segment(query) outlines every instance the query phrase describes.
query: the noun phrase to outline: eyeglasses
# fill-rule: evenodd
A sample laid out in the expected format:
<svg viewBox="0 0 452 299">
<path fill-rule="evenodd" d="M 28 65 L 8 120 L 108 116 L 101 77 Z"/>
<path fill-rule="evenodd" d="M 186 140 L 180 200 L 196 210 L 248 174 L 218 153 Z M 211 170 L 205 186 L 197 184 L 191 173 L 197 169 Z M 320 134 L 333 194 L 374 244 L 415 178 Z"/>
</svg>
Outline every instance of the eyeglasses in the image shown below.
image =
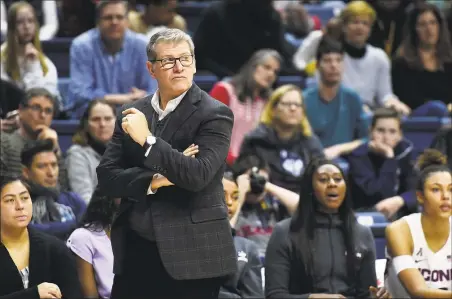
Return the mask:
<svg viewBox="0 0 452 299">
<path fill-rule="evenodd" d="M 104 21 L 108 21 L 110 22 L 114 20 L 115 19 L 119 20 L 117 21 L 122 21 L 127 17 L 124 15 L 106 15 L 99 18 Z"/>
<path fill-rule="evenodd" d="M 193 60 L 193 55 L 184 55 L 176 59 L 172 57 L 160 59 L 150 60 L 150 62 L 154 62 L 159 61 L 161 65 L 161 68 L 165 70 L 172 69 L 175 65 L 177 60 L 178 61 L 179 61 L 182 66 L 187 67 L 191 66 L 193 64 L 194 58 Z"/>
<path fill-rule="evenodd" d="M 40 113 L 40 114 L 44 112 L 47 115 L 53 115 L 54 111 L 53 108 L 43 108 L 39 105 L 27 105 L 29 106 L 25 106 L 34 112 Z"/>
<path fill-rule="evenodd" d="M 291 106 L 295 106 L 297 108 L 302 108 L 302 103 L 292 102 L 279 102 L 279 105 L 284 106 L 282 107 L 290 108 Z"/>
</svg>

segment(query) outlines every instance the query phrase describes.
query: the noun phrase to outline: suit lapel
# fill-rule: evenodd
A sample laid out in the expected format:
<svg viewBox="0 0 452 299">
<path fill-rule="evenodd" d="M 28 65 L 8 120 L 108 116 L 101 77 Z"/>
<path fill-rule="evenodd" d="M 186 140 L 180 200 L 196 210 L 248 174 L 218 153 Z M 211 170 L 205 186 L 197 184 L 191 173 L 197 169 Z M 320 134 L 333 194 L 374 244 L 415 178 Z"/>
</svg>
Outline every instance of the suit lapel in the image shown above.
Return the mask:
<svg viewBox="0 0 452 299">
<path fill-rule="evenodd" d="M 200 100 L 201 92 L 198 86 L 193 83 L 192 87 L 191 87 L 182 100 L 173 112 L 169 115 L 170 117 L 166 126 L 161 134 L 161 138 L 167 142 L 169 142 L 176 131 L 185 123 L 186 119 L 192 115 L 198 108 L 193 104 Z"/>
</svg>

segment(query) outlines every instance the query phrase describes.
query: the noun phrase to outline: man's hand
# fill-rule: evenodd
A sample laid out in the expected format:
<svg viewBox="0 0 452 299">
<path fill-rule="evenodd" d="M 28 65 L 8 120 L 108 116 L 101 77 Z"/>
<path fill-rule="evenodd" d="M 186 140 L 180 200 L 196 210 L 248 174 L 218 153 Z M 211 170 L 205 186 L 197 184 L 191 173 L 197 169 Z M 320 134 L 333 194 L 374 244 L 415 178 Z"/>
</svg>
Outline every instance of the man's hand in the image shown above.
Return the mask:
<svg viewBox="0 0 452 299">
<path fill-rule="evenodd" d="M 411 114 L 411 110 L 406 104 L 402 102 L 396 97 L 393 97 L 391 98 L 385 102 L 385 106 L 391 108 L 395 109 L 398 112 L 406 116 L 407 115 Z"/>
<path fill-rule="evenodd" d="M 399 209 L 403 207 L 404 203 L 403 198 L 399 196 L 395 196 L 383 200 L 379 202 L 375 205 L 376 210 L 383 214 L 389 219 L 393 217 L 399 210 Z"/>
<path fill-rule="evenodd" d="M 14 131 L 15 130 L 19 127 L 19 123 L 20 121 L 18 115 L 11 118 L 1 119 L 0 120 L 0 131 L 9 133 Z"/>
<path fill-rule="evenodd" d="M 324 148 L 324 153 L 327 159 L 329 160 L 333 160 L 341 155 L 341 153 L 339 147 L 335 146 L 332 146 L 325 149 Z"/>
<path fill-rule="evenodd" d="M 36 130 L 40 131 L 37 137 L 37 140 L 42 140 L 51 139 L 54 145 L 54 148 L 59 151 L 58 135 L 56 131 L 50 128 L 45 125 L 44 125 L 37 126 Z"/>
<path fill-rule="evenodd" d="M 151 188 L 153 192 L 162 187 L 175 185 L 173 183 L 169 181 L 166 177 L 160 175 L 152 180 L 152 184 Z M 183 155 L 190 157 L 195 158 L 195 155 L 199 153 L 199 149 L 198 145 L 193 144 L 183 151 Z"/>
<path fill-rule="evenodd" d="M 130 108 L 123 111 L 122 114 L 124 115 L 121 126 L 125 133 L 129 135 L 134 141 L 143 146 L 147 138 L 151 133 L 148 127 L 148 123 L 146 117 L 142 112 L 135 108 Z"/>
<path fill-rule="evenodd" d="M 372 298 L 383 299 L 387 299 L 392 298 L 390 294 L 385 287 L 378 288 L 371 286 L 369 288 Z"/>
<path fill-rule="evenodd" d="M 148 93 L 144 90 L 139 89 L 135 87 L 132 87 L 130 91 L 130 96 L 132 101 L 134 101 L 142 98 L 146 96 L 147 94 Z"/>
</svg>

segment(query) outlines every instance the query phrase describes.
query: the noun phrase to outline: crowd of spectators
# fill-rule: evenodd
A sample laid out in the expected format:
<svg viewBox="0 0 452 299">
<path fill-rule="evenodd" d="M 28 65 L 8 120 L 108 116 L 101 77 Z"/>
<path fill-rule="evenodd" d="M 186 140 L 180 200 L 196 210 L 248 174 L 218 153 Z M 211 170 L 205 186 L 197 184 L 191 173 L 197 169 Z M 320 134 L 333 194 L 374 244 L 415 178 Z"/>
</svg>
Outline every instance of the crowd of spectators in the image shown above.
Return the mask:
<svg viewBox="0 0 452 299">
<path fill-rule="evenodd" d="M 412 267 L 400 269 L 400 257 L 415 257 L 418 243 L 414 227 L 427 244 L 440 244 L 451 247 L 452 155 L 452 128 L 445 126 L 420 151 L 427 149 L 419 158 L 413 141 L 404 135 L 404 121 L 427 116 L 451 124 L 452 105 L 452 2 L 419 0 L 287 1 L 257 0 L 224 0 L 207 3 L 196 28 L 190 27 L 176 0 L 100 1 L 96 0 L 26 1 L 1 0 L 1 137 L 0 166 L 1 187 L 0 298 L 109 298 L 114 277 L 110 230 L 120 200 L 98 193 L 96 168 L 114 131 L 117 108 L 155 92 L 157 84 L 146 69 L 146 45 L 152 35 L 166 28 L 176 28 L 192 35 L 195 48 L 193 59 L 199 73 L 212 74 L 219 79 L 206 92 L 233 110 L 234 122 L 223 185 L 237 256 L 238 272 L 226 280 L 220 292 L 220 298 L 366 298 L 370 295 L 399 297 L 448 298 L 452 296 L 452 274 L 451 249 L 431 245 L 429 251 L 436 264 L 445 255 L 441 270 L 448 274 L 445 284 L 434 283 L 430 276 Z M 377 279 L 375 242 L 371 229 L 357 221 L 359 213 L 380 213 L 387 223 L 387 281 Z M 43 42 L 70 38 L 68 91 L 59 90 L 59 68 L 43 50 Z M 56 119 L 77 123 L 69 149 L 61 149 L 61 133 L 51 126 Z M 334 10 L 333 18 L 323 20 L 308 11 L 313 6 Z M 286 85 L 279 80 L 288 76 L 301 79 Z M 434 233 L 435 224 L 443 234 Z"/>
</svg>

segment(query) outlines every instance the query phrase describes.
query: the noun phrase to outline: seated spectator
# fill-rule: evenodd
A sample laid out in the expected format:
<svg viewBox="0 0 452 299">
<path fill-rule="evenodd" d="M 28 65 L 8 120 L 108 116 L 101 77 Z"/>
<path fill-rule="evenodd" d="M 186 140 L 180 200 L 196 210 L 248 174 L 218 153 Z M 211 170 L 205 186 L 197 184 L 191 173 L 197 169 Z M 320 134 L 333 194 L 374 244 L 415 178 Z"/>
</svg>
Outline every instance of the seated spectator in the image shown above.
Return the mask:
<svg viewBox="0 0 452 299">
<path fill-rule="evenodd" d="M 421 172 L 416 190 L 417 198 L 423 209 L 422 213 L 411 214 L 389 225 L 386 229 L 386 237 L 389 257 L 385 283 L 394 298 L 452 298 L 452 292 L 452 234 L 451 230 L 452 222 L 452 176 L 451 171 L 446 165 L 446 158 L 436 150 L 427 149 L 419 158 L 418 165 Z"/>
<path fill-rule="evenodd" d="M 78 194 L 88 203 L 97 185 L 97 176 L 96 169 L 106 148 L 106 144 L 110 141 L 113 135 L 116 117 L 114 107 L 108 104 L 103 100 L 92 100 L 89 104 L 80 121 L 78 129 L 73 138 L 73 144 L 68 150 L 66 154 L 66 164 L 68 172 L 69 185 L 71 190 Z"/>
<path fill-rule="evenodd" d="M 243 0 L 241 1 L 221 1 L 213 2 L 205 11 L 194 35 L 194 41 L 198 68 L 208 70 L 221 78 L 234 75 L 251 57 L 256 50 L 263 49 L 273 49 L 280 53 L 284 59 L 284 63 L 281 67 L 284 72 L 293 72 L 291 60 L 296 48 L 285 40 L 284 25 L 279 14 L 272 6 L 272 0 Z"/>
<path fill-rule="evenodd" d="M 85 214 L 82 219 L 78 229 L 73 232 L 67 241 L 67 245 L 75 255 L 75 257 L 83 294 L 83 298 L 97 298 L 106 299 L 110 298 L 114 275 L 113 270 L 113 253 L 110 238 L 110 230 L 117 207 L 117 203 L 114 199 L 105 197 L 95 192 L 91 198 Z"/>
<path fill-rule="evenodd" d="M 390 219 L 398 213 L 402 215 L 416 210 L 415 185 L 415 172 L 412 164 L 413 156 L 413 144 L 408 140 L 403 138 L 403 134 L 401 126 L 401 120 L 397 111 L 390 108 L 379 108 L 374 113 L 371 126 L 370 140 L 362 144 L 349 155 L 348 159 L 350 166 L 351 187 L 352 197 L 355 209 L 370 210 L 374 208 L 385 215 Z M 399 210 L 405 206 L 405 210 Z"/>
<path fill-rule="evenodd" d="M 50 235 L 41 232 L 29 226 L 30 220 L 34 217 L 32 199 L 26 185 L 20 179 L 9 179 L 3 176 L 0 188 L 0 234 L 1 238 L 0 249 L 0 298 L 9 299 L 21 299 L 38 298 L 42 299 L 57 298 L 80 299 L 82 295 L 74 259 L 69 250 L 65 247 L 63 242 Z"/>
<path fill-rule="evenodd" d="M 342 45 L 339 42 L 326 37 L 320 44 L 317 53 L 317 57 L 319 76 L 319 84 L 305 91 L 304 98 L 307 116 L 314 132 L 319 138 L 322 144 L 325 148 L 324 153 L 329 159 L 333 159 L 349 153 L 362 144 L 363 138 L 367 137 L 368 128 L 368 124 L 361 99 L 357 93 L 341 84 L 342 75 L 343 73 L 344 57 Z"/>
<path fill-rule="evenodd" d="M 309 76 L 313 76 L 316 69 L 315 64 L 315 59 L 318 47 L 320 42 L 325 35 L 335 40 L 340 40 L 342 32 L 342 26 L 340 18 L 336 17 L 332 17 L 328 22 L 325 27 L 321 30 L 317 30 L 311 31 L 303 41 L 293 57 L 293 61 L 294 65 L 298 70 L 303 71 Z"/>
<path fill-rule="evenodd" d="M 60 25 L 60 29 L 58 33 L 58 37 L 75 37 L 95 27 L 96 25 L 96 4 L 94 0 L 85 1 L 75 0 L 60 0 L 60 8 L 61 14 Z"/>
<path fill-rule="evenodd" d="M 244 135 L 256 127 L 265 104 L 269 97 L 274 83 L 278 75 L 282 59 L 277 51 L 265 49 L 255 52 L 248 62 L 242 66 L 241 70 L 234 76 L 230 80 L 226 80 L 216 83 L 210 93 L 212 97 L 222 102 L 230 108 L 234 114 L 234 124 L 231 139 L 230 149 L 228 154 L 227 161 L 230 165 L 237 158 Z"/>
<path fill-rule="evenodd" d="M 447 157 L 449 168 L 452 169 L 452 128 L 448 128 L 441 131 L 436 135 L 430 147 L 439 151 L 444 155 Z"/>
<path fill-rule="evenodd" d="M 245 238 L 236 235 L 234 227 L 234 224 L 231 223 L 233 238 L 237 254 L 237 264 L 238 268 L 237 272 L 230 276 L 222 286 L 220 290 L 219 298 L 225 299 L 228 298 L 253 298 L 258 297 L 263 298 L 262 278 L 261 274 L 262 266 L 261 260 L 259 256 L 259 251 L 255 243 Z M 238 209 L 239 197 L 239 192 L 238 187 L 232 176 L 233 175 L 225 174 L 223 181 L 223 186 L 225 195 L 225 199 L 228 210 L 229 219 L 231 219 L 241 211 Z"/>
<path fill-rule="evenodd" d="M 284 85 L 274 91 L 266 105 L 261 118 L 261 124 L 244 138 L 241 148 L 241 153 L 247 153 L 252 152 L 256 153 L 265 160 L 269 164 L 270 172 L 270 181 L 274 184 L 298 193 L 299 191 L 299 181 L 306 167 L 313 157 L 323 156 L 323 148 L 318 138 L 313 133 L 305 112 L 301 89 L 293 85 Z"/>
<path fill-rule="evenodd" d="M 29 186 L 29 191 L 33 199 L 33 218 L 31 222 L 31 227 L 55 236 L 63 240 L 65 240 L 76 227 L 86 209 L 86 204 L 76 193 L 61 191 L 58 187 L 58 176 L 59 170 L 57 156 L 54 151 L 54 146 L 52 140 L 42 140 L 33 144 L 29 144 L 22 150 L 21 157 L 21 162 L 24 167 L 22 173 Z"/>
<path fill-rule="evenodd" d="M 402 42 L 403 36 L 403 31 L 407 18 L 408 12 L 414 1 L 396 0 L 370 0 L 369 3 L 374 9 L 376 13 L 376 19 L 371 29 L 371 33 L 369 38 L 368 43 L 385 51 L 388 57 L 392 57 Z"/>
<path fill-rule="evenodd" d="M 29 3 L 22 1 L 12 4 L 8 11 L 8 29 L 6 41 L 1 47 L 1 80 L 12 82 L 25 91 L 34 88 L 45 88 L 55 96 L 59 95 L 57 84 L 58 78 L 56 67 L 48 57 L 42 52 L 41 45 L 39 38 L 39 26 L 35 11 Z"/>
<path fill-rule="evenodd" d="M 87 107 L 89 102 L 95 99 L 105 99 L 109 104 L 120 105 L 131 102 L 155 91 L 155 80 L 150 78 L 146 65 L 146 51 L 147 41 L 143 36 L 127 29 L 127 2 L 123 1 L 102 1 L 97 4 L 98 26 L 80 35 L 73 40 L 70 51 L 70 78 L 68 101 L 73 118 L 80 118 Z"/>
<path fill-rule="evenodd" d="M 149 38 L 157 32 L 167 28 L 175 28 L 183 31 L 187 31 L 185 19 L 180 15 L 176 13 L 177 4 L 177 0 L 140 0 L 136 3 L 145 5 L 145 10 L 141 12 L 130 10 L 128 14 L 129 29 L 138 33 L 144 34 Z"/>
<path fill-rule="evenodd" d="M 351 209 L 351 200 L 348 192 L 344 174 L 339 166 L 328 160 L 312 160 L 301 180 L 300 204 L 293 218 L 284 220 L 276 225 L 268 245 L 265 260 L 265 288 L 266 298 L 368 298 L 372 295 L 382 298 L 387 298 L 386 292 L 377 292 L 375 287 L 377 282 L 375 267 L 375 246 L 372 233 L 369 228 L 358 223 Z"/>
<path fill-rule="evenodd" d="M 410 112 L 409 108 L 396 97 L 393 93 L 391 83 L 391 77 L 390 62 L 386 53 L 381 49 L 368 44 L 368 40 L 371 29 L 375 22 L 376 16 L 375 10 L 365 1 L 357 0 L 359 1 L 351 1 L 341 13 L 341 18 L 343 25 L 343 33 L 344 47 L 346 54 L 344 58 L 344 69 L 343 84 L 355 90 L 360 96 L 368 111 L 384 106 L 389 106 L 406 115 Z"/>
<path fill-rule="evenodd" d="M 24 99 L 20 102 L 18 114 L 19 116 L 19 129 L 10 134 L 1 133 L 0 152 L 1 160 L 5 162 L 6 168 L 0 168 L 0 174 L 11 176 L 18 176 L 22 173 L 21 152 L 26 144 L 36 142 L 37 140 L 52 139 L 55 151 L 58 157 L 60 170 L 59 183 L 61 190 L 68 190 L 67 174 L 58 141 L 58 137 L 57 132 L 50 128 L 50 125 L 57 109 L 55 98 L 45 89 L 39 88 L 33 88 L 28 91 Z"/>
<path fill-rule="evenodd" d="M 420 4 L 410 12 L 405 34 L 405 38 L 393 63 L 392 72 L 393 87 L 396 95 L 413 110 L 411 116 L 433 116 L 444 117 L 448 115 L 447 104 L 452 105 L 452 47 L 446 21 L 439 9 L 434 4 Z"/>
<path fill-rule="evenodd" d="M 41 41 L 45 41 L 53 39 L 58 31 L 59 26 L 58 13 L 57 1 L 48 0 L 44 1 L 28 0 L 26 2 L 30 3 L 33 7 L 36 13 L 37 23 L 41 27 L 39 31 L 39 37 Z M 5 12 L 17 1 L 13 0 L 2 0 L 0 3 L 0 7 L 1 13 L 0 17 L 1 25 L 1 35 L 5 37 L 10 25 L 5 21 L 7 20 Z"/>
<path fill-rule="evenodd" d="M 298 195 L 291 191 L 278 186 L 269 182 L 269 167 L 263 159 L 255 154 L 245 153 L 239 157 L 232 167 L 235 176 L 237 181 L 239 192 L 239 197 L 238 209 L 240 213 L 232 217 L 230 222 L 236 230 L 237 235 L 241 236 L 256 242 L 261 256 L 265 254 L 266 247 L 274 226 L 280 220 L 292 215 L 298 206 Z"/>
</svg>

